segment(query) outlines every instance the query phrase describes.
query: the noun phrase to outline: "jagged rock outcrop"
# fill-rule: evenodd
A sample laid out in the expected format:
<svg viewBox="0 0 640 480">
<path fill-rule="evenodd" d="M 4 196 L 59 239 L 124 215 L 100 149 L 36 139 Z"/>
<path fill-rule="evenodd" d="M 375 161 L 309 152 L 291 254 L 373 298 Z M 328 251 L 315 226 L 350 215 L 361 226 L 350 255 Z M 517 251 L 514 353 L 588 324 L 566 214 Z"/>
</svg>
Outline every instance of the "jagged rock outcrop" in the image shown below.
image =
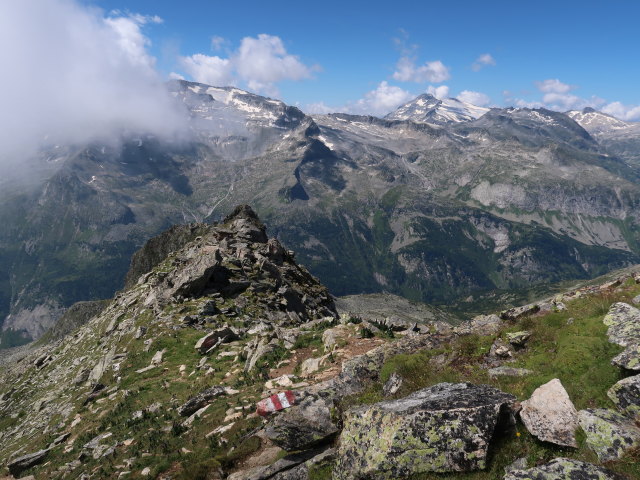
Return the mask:
<svg viewBox="0 0 640 480">
<path fill-rule="evenodd" d="M 10 461 L 7 465 L 10 473 L 15 477 L 19 477 L 22 472 L 44 461 L 46 457 L 50 450 L 49 448 L 21 456 Z"/>
<path fill-rule="evenodd" d="M 566 391 L 558 379 L 554 379 L 549 382 L 537 388 L 528 400 L 523 401 L 520 417 L 530 433 L 542 440 L 563 446 L 576 447 L 575 431 L 578 425 L 578 419 L 577 412 Z"/>
<path fill-rule="evenodd" d="M 373 478 L 382 479 L 394 479 L 425 472 L 459 472 L 484 468 L 489 444 L 498 423 L 510 414 L 509 407 L 516 398 L 486 385 L 458 384 L 443 383 L 416 392 L 402 399 L 354 408 L 346 413 L 334 473 L 334 479 L 344 480 Z"/>
<path fill-rule="evenodd" d="M 640 429 L 627 417 L 610 409 L 588 409 L 579 411 L 579 424 L 586 434 L 586 441 L 589 446 L 597 454 L 599 461 L 604 462 L 619 459 L 628 450 L 640 446 Z"/>
<path fill-rule="evenodd" d="M 546 464 L 526 470 L 514 470 L 505 475 L 504 480 L 562 480 L 566 479 L 605 480 L 625 480 L 624 477 L 603 467 L 572 459 L 566 458 L 557 458 Z"/>
</svg>

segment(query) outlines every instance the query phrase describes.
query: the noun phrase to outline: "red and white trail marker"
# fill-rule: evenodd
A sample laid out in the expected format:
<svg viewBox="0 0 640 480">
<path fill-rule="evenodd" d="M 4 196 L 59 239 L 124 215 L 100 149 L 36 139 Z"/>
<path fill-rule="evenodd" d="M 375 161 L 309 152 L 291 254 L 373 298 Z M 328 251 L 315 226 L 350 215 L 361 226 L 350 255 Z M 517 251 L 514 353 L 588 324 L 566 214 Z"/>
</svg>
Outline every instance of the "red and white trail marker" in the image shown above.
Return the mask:
<svg viewBox="0 0 640 480">
<path fill-rule="evenodd" d="M 265 416 L 270 414 L 290 407 L 295 404 L 295 396 L 292 390 L 289 390 L 272 395 L 258 402 L 256 411 L 258 415 Z"/>
</svg>

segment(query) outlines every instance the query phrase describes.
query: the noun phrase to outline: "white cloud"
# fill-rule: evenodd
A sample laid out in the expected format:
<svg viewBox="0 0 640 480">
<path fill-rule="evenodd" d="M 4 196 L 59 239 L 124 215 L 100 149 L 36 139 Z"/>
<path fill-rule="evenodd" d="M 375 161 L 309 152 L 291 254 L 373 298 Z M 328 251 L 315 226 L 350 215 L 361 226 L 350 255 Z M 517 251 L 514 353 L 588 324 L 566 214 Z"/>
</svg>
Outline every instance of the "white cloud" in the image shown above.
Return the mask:
<svg viewBox="0 0 640 480">
<path fill-rule="evenodd" d="M 478 71 L 487 66 L 495 66 L 496 62 L 494 58 L 488 53 L 479 56 L 474 62 L 471 67 L 473 71 Z"/>
<path fill-rule="evenodd" d="M 178 73 L 174 72 L 170 72 L 168 76 L 169 79 L 172 80 L 185 80 L 185 77 L 182 75 Z"/>
<path fill-rule="evenodd" d="M 449 97 L 449 92 L 450 90 L 448 86 L 444 85 L 439 86 L 437 87 L 430 85 L 427 89 L 427 93 L 428 93 L 439 99 L 443 99 Z"/>
<path fill-rule="evenodd" d="M 189 57 L 181 57 L 181 66 L 188 75 L 198 82 L 216 86 L 227 86 L 235 83 L 232 60 L 221 58 L 217 56 L 209 56 L 202 54 L 196 54 Z"/>
<path fill-rule="evenodd" d="M 376 89 L 366 93 L 363 98 L 348 105 L 346 109 L 348 113 L 366 114 L 382 116 L 394 110 L 399 106 L 414 98 L 413 94 L 397 86 L 389 85 L 385 80 L 378 85 Z"/>
<path fill-rule="evenodd" d="M 299 57 L 288 53 L 280 37 L 265 34 L 261 34 L 256 37 L 246 37 L 242 39 L 240 47 L 227 58 L 198 54 L 180 58 L 180 62 L 185 71 L 196 81 L 218 86 L 234 85 L 241 82 L 254 91 L 274 96 L 278 95 L 276 84 L 284 80 L 292 80 L 297 81 L 310 78 L 319 67 L 306 65 L 300 61 Z"/>
<path fill-rule="evenodd" d="M 558 79 L 547 79 L 547 80 L 536 82 L 535 83 L 539 91 L 546 93 L 566 93 L 570 91 L 575 89 L 576 87 L 562 82 Z"/>
<path fill-rule="evenodd" d="M 602 107 L 602 112 L 612 115 L 620 119 L 627 121 L 640 121 L 640 106 L 629 105 L 625 105 L 620 102 L 616 101 L 617 102 L 612 102 Z"/>
<path fill-rule="evenodd" d="M 477 106 L 484 106 L 488 105 L 491 101 L 490 97 L 483 93 L 474 91 L 464 90 L 458 94 L 457 98 L 464 102 L 470 103 Z"/>
<path fill-rule="evenodd" d="M 22 0 L 18 2 L 0 2 L 0 56 L 6 69 L 0 93 L 0 159 L 23 157 L 34 150 L 44 137 L 62 143 L 82 143 L 111 136 L 125 130 L 171 136 L 182 124 L 182 118 L 154 68 L 155 60 L 147 51 L 150 42 L 142 30 L 145 24 L 161 22 L 159 18 L 139 15 L 105 16 L 99 10 L 82 6 L 74 0 Z"/>
<path fill-rule="evenodd" d="M 211 38 L 211 49 L 215 51 L 221 50 L 223 46 L 227 45 L 228 41 L 224 38 L 216 35 Z"/>
<path fill-rule="evenodd" d="M 404 55 L 397 61 L 396 70 L 393 74 L 393 78 L 398 81 L 407 82 L 425 83 L 426 82 L 439 83 L 448 80 L 450 77 L 449 69 L 439 60 L 428 62 L 421 66 L 417 67 L 413 59 Z"/>
<path fill-rule="evenodd" d="M 328 105 L 323 102 L 316 102 L 314 103 L 308 104 L 301 109 L 306 113 L 311 114 L 327 114 L 342 111 L 344 111 L 344 108 L 338 108 L 332 107 Z"/>
</svg>

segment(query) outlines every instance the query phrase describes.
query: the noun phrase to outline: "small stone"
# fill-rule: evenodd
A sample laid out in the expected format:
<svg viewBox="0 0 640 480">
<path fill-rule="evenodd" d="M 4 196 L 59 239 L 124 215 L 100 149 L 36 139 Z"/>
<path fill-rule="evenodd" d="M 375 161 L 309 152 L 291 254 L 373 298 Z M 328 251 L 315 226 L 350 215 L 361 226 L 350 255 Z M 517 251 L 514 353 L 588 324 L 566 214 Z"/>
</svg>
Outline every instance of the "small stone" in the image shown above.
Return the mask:
<svg viewBox="0 0 640 480">
<path fill-rule="evenodd" d="M 302 377 L 307 377 L 314 373 L 318 371 L 329 361 L 330 355 L 328 354 L 321 357 L 315 358 L 311 358 L 304 360 L 300 366 L 300 373 Z"/>
<path fill-rule="evenodd" d="M 488 372 L 489 376 L 494 378 L 500 376 L 506 376 L 521 377 L 534 373 L 531 370 L 523 368 L 518 368 L 501 366 L 489 369 Z"/>
<path fill-rule="evenodd" d="M 401 387 L 403 383 L 403 379 L 400 375 L 395 372 L 393 372 L 383 386 L 383 396 L 389 396 L 393 395 L 398 392 Z"/>
<path fill-rule="evenodd" d="M 631 300 L 633 304 L 640 304 L 640 295 L 635 296 L 632 300 Z"/>
<path fill-rule="evenodd" d="M 514 470 L 522 470 L 527 468 L 527 459 L 526 457 L 522 457 L 517 459 L 512 463 L 506 467 L 505 468 L 505 473 L 508 473 Z"/>
<path fill-rule="evenodd" d="M 166 352 L 166 349 L 164 349 L 160 351 L 157 351 L 154 355 L 151 360 L 151 365 L 157 366 L 161 364 L 163 360 L 164 353 Z"/>
<path fill-rule="evenodd" d="M 549 382 L 537 388 L 528 400 L 523 401 L 520 416 L 523 422 L 530 433 L 543 441 L 547 441 L 562 446 L 577 447 L 575 436 L 575 431 L 578 425 L 578 419 L 577 412 L 566 391 L 558 379 L 554 379 Z"/>
<path fill-rule="evenodd" d="M 151 474 L 151 470 L 150 467 L 146 467 L 140 472 L 142 476 L 149 476 Z"/>
</svg>

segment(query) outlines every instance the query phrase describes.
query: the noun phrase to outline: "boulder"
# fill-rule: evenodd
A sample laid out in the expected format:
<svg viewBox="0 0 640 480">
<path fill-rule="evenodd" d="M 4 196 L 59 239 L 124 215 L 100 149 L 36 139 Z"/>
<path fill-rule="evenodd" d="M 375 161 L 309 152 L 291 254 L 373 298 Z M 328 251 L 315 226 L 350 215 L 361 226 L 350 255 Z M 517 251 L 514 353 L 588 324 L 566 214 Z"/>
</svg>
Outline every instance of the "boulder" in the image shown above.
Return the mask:
<svg viewBox="0 0 640 480">
<path fill-rule="evenodd" d="M 319 463 L 327 461 L 335 454 L 335 450 L 327 448 L 292 454 L 278 460 L 272 464 L 267 466 L 257 468 L 250 472 L 239 472 L 230 476 L 229 479 L 234 480 L 308 480 L 308 472 L 310 467 Z"/>
<path fill-rule="evenodd" d="M 333 479 L 340 480 L 363 479 L 367 478 L 388 479 L 404 478 L 424 472 L 443 472 L 468 471 L 485 468 L 489 443 L 500 420 L 505 420 L 510 414 L 510 407 L 515 401 L 515 397 L 486 385 L 442 383 L 413 393 L 403 399 L 381 402 L 373 405 L 357 407 L 346 412 Z"/>
<path fill-rule="evenodd" d="M 531 304 L 523 306 L 513 308 L 500 312 L 500 319 L 514 321 L 526 316 L 532 315 L 540 311 L 540 306 L 536 304 Z"/>
<path fill-rule="evenodd" d="M 609 327 L 607 333 L 610 342 L 625 347 L 640 344 L 640 310 L 626 303 L 619 302 L 612 305 L 609 311 L 602 322 Z"/>
<path fill-rule="evenodd" d="M 549 382 L 537 388 L 529 399 L 522 402 L 522 408 L 520 412 L 520 416 L 524 424 L 530 433 L 541 440 L 563 446 L 576 447 L 575 431 L 578 425 L 578 419 L 577 412 L 566 391 L 558 379 L 554 379 Z"/>
<path fill-rule="evenodd" d="M 322 341 L 324 346 L 325 352 L 331 352 L 337 348 L 343 345 L 347 342 L 348 337 L 354 332 L 349 326 L 345 325 L 340 325 L 328 329 L 324 331 L 322 337 Z"/>
<path fill-rule="evenodd" d="M 330 353 L 321 357 L 315 358 L 309 358 L 303 361 L 300 366 L 300 375 L 303 377 L 307 377 L 314 373 L 318 371 L 325 365 L 326 365 L 330 358 Z"/>
<path fill-rule="evenodd" d="M 330 448 L 325 450 L 299 465 L 291 469 L 281 472 L 270 478 L 273 480 L 311 480 L 309 473 L 311 468 L 331 462 L 335 457 L 336 451 Z"/>
<path fill-rule="evenodd" d="M 566 458 L 556 458 L 550 462 L 540 466 L 525 470 L 515 470 L 511 471 L 504 476 L 503 480 L 563 480 L 567 479 L 602 480 L 624 480 L 624 477 L 603 467 L 572 459 Z"/>
<path fill-rule="evenodd" d="M 197 395 L 191 398 L 177 410 L 181 416 L 189 416 L 191 415 L 205 406 L 212 400 L 217 397 L 228 393 L 228 387 L 216 386 L 204 390 Z"/>
<path fill-rule="evenodd" d="M 232 329 L 228 327 L 225 327 L 214 331 L 204 336 L 197 341 L 194 347 L 197 350 L 202 354 L 204 354 L 214 347 L 223 343 L 228 343 L 239 339 L 238 334 Z"/>
<path fill-rule="evenodd" d="M 640 374 L 622 379 L 612 386 L 607 393 L 610 399 L 616 404 L 617 408 L 627 415 L 634 417 L 640 422 Z"/>
<path fill-rule="evenodd" d="M 39 464 L 45 459 L 50 450 L 51 449 L 43 449 L 36 452 L 24 455 L 14 459 L 7 464 L 9 471 L 14 477 L 18 478 L 22 472 Z"/>
<path fill-rule="evenodd" d="M 507 333 L 506 336 L 508 342 L 515 347 L 519 347 L 520 348 L 524 347 L 526 343 L 531 336 L 531 331 L 517 331 L 519 332 Z"/>
<path fill-rule="evenodd" d="M 501 329 L 504 324 L 500 317 L 494 314 L 489 315 L 479 315 L 470 320 L 461 324 L 454 329 L 454 332 L 460 335 L 474 334 L 483 335 L 491 335 L 496 333 Z"/>
<path fill-rule="evenodd" d="M 265 434 L 275 444 L 288 451 L 303 450 L 318 444 L 332 437 L 338 432 L 338 428 L 332 419 L 330 406 L 322 399 L 310 396 L 301 401 L 296 405 L 276 415 L 266 427 Z"/>
<path fill-rule="evenodd" d="M 578 415 L 580 425 L 585 432 L 587 445 L 596 453 L 601 462 L 617 460 L 628 450 L 640 446 L 640 429 L 630 419 L 615 411 L 608 409 L 589 409 L 580 411 Z"/>
<path fill-rule="evenodd" d="M 629 346 L 622 352 L 612 359 L 611 363 L 619 367 L 636 372 L 640 372 L 640 344 L 638 344 Z"/>
</svg>

